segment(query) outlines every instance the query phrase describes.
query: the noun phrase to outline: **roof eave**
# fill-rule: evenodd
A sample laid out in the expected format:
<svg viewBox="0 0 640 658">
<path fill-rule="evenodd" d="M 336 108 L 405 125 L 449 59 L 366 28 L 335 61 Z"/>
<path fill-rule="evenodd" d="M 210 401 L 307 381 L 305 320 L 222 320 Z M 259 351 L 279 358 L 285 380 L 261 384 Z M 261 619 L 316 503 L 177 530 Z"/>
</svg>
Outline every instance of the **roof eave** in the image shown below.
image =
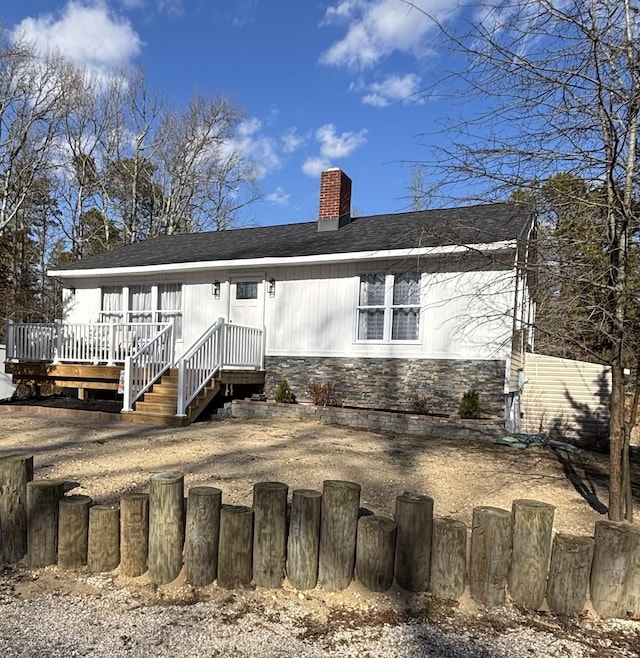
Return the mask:
<svg viewBox="0 0 640 658">
<path fill-rule="evenodd" d="M 478 252 L 484 253 L 508 250 L 516 248 L 516 239 L 496 242 L 462 245 L 452 245 L 399 249 L 309 255 L 288 257 L 270 257 L 245 259 L 202 261 L 179 263 L 166 263 L 154 265 L 99 268 L 89 269 L 48 269 L 47 276 L 54 277 L 76 279 L 142 274 L 157 274 L 171 272 L 192 272 L 219 269 L 229 270 L 286 266 L 348 263 L 362 261 L 395 259 L 426 256 L 432 256 Z"/>
</svg>

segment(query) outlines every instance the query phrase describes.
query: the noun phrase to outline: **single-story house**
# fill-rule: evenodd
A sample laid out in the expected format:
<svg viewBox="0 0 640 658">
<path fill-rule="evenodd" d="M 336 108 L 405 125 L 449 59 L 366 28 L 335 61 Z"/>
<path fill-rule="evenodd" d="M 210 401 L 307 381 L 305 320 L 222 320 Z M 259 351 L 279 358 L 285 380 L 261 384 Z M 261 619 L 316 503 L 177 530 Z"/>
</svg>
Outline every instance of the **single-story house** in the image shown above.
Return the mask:
<svg viewBox="0 0 640 658">
<path fill-rule="evenodd" d="M 88 367 L 113 366 L 119 370 L 125 362 L 125 410 L 137 411 L 169 368 L 183 369 L 179 386 L 195 389 L 215 375 L 215 368 L 262 372 L 266 396 L 272 397 L 279 382 L 285 377 L 298 398 L 306 397 L 309 382 L 333 383 L 339 404 L 365 408 L 409 410 L 416 395 L 434 412 L 456 412 L 462 395 L 471 388 L 478 389 L 483 413 L 509 417 L 517 407 L 518 374 L 533 310 L 528 293 L 527 263 L 536 225 L 531 205 L 515 202 L 357 217 L 351 217 L 351 179 L 335 167 L 322 173 L 318 221 L 159 237 L 89 257 L 48 273 L 62 281 L 64 316 L 46 336 L 50 356 L 35 355 L 58 364 L 84 361 Z M 19 335 L 17 324 L 9 341 L 9 361 L 25 361 L 27 346 L 37 340 L 33 331 Z M 188 394 L 175 412 L 185 416 Z M 226 336 L 211 344 L 215 327 Z M 187 382 L 198 371 L 197 384 Z"/>
</svg>

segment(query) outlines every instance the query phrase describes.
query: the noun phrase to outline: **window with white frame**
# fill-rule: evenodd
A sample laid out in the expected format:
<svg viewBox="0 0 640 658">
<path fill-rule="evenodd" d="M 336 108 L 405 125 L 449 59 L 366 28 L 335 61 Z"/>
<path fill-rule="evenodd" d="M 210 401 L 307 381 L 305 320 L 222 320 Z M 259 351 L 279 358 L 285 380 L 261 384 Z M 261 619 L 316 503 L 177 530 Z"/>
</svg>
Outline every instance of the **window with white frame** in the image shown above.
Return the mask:
<svg viewBox="0 0 640 658">
<path fill-rule="evenodd" d="M 357 313 L 357 340 L 362 341 L 397 342 L 419 340 L 420 298 L 420 274 L 416 272 L 402 272 L 400 273 L 373 273 L 361 275 Z"/>
<path fill-rule="evenodd" d="M 101 292 L 102 306 L 100 317 L 101 322 L 152 323 L 156 322 L 161 323 L 173 322 L 176 339 L 182 339 L 182 284 L 141 284 L 119 287 L 111 286 L 103 287 Z"/>
</svg>

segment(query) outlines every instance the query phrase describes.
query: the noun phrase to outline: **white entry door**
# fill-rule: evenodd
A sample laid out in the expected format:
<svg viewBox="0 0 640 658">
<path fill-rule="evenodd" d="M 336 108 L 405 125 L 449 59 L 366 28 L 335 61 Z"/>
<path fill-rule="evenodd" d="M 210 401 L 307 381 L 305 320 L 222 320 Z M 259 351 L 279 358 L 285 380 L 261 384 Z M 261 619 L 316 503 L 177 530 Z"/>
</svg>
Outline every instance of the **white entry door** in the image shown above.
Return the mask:
<svg viewBox="0 0 640 658">
<path fill-rule="evenodd" d="M 264 324 L 264 280 L 260 277 L 239 277 L 237 278 L 232 278 L 230 284 L 230 298 L 229 321 L 235 324 L 254 327 L 262 327 Z"/>
</svg>

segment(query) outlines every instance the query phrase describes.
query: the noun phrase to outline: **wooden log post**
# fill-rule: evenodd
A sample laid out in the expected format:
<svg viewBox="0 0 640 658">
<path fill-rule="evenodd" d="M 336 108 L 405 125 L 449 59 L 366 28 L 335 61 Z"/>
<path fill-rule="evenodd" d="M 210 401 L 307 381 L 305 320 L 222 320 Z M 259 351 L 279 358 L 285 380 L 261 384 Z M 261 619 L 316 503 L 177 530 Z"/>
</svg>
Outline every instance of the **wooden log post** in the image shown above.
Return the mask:
<svg viewBox="0 0 640 658">
<path fill-rule="evenodd" d="M 323 484 L 323 491 L 321 509 L 321 518 L 318 583 L 325 591 L 339 591 L 347 588 L 353 578 L 359 505 L 361 488 L 359 484 L 353 482 L 337 480 L 326 480 Z"/>
<path fill-rule="evenodd" d="M 0 458 L 0 563 L 15 563 L 21 560 L 27 553 L 27 483 L 33 479 L 33 454 L 12 454 Z"/>
<path fill-rule="evenodd" d="M 575 536 L 561 533 L 557 533 L 554 538 L 552 548 L 551 561 L 547 585 L 547 601 L 552 611 L 557 614 L 568 615 L 578 615 L 583 610 L 588 592 L 594 545 L 594 538 Z"/>
<path fill-rule="evenodd" d="M 206 486 L 190 487 L 188 496 L 184 558 L 186 580 L 194 586 L 199 587 L 211 584 L 217 576 L 218 562 L 218 551 L 220 528 L 220 514 L 222 498 L 222 491 L 217 488 Z"/>
<path fill-rule="evenodd" d="M 385 592 L 393 585 L 396 539 L 396 524 L 391 518 L 375 515 L 368 515 L 360 518 L 358 522 L 355 571 L 358 579 L 366 588 L 374 592 Z"/>
<path fill-rule="evenodd" d="M 148 569 L 151 582 L 155 584 L 166 584 L 176 579 L 182 568 L 182 561 L 184 538 L 184 474 L 176 472 L 154 474 L 150 480 Z"/>
<path fill-rule="evenodd" d="M 251 583 L 252 575 L 253 513 L 252 508 L 241 506 L 231 506 L 225 505 L 221 508 L 220 519 L 220 534 L 218 564 L 217 584 L 224 589 L 232 589 L 246 586 Z"/>
<path fill-rule="evenodd" d="M 77 569 L 87 564 L 88 545 L 89 509 L 92 502 L 91 497 L 84 495 L 72 495 L 61 499 L 59 503 L 58 536 L 58 566 L 63 569 Z"/>
<path fill-rule="evenodd" d="M 33 480 L 27 483 L 27 547 L 28 563 L 31 568 L 37 568 L 55 564 L 57 560 L 57 542 L 59 503 L 64 494 L 64 482 L 60 480 Z"/>
<path fill-rule="evenodd" d="M 542 501 L 518 499 L 512 502 L 512 557 L 508 580 L 509 593 L 514 602 L 526 609 L 538 610 L 544 603 L 550 555 L 555 507 Z"/>
<path fill-rule="evenodd" d="M 120 572 L 123 576 L 132 577 L 138 577 L 145 573 L 148 567 L 149 508 L 149 494 L 143 493 L 127 493 L 122 496 L 120 502 Z"/>
<path fill-rule="evenodd" d="M 463 522 L 449 517 L 436 517 L 433 522 L 433 535 L 431 559 L 430 592 L 439 599 L 458 600 L 464 592 L 466 581 L 467 528 Z"/>
<path fill-rule="evenodd" d="M 104 504 L 90 507 L 89 514 L 88 551 L 87 563 L 90 570 L 95 573 L 109 572 L 117 568 L 120 562 L 120 512 L 118 504 Z"/>
<path fill-rule="evenodd" d="M 595 523 L 595 541 L 590 583 L 591 602 L 596 612 L 603 617 L 624 617 L 629 612 L 634 612 L 640 593 L 634 591 L 640 583 L 636 570 L 640 567 L 637 556 L 640 552 L 640 528 L 625 522 L 617 522 L 601 520 Z"/>
<path fill-rule="evenodd" d="M 395 576 L 397 584 L 401 587 L 411 592 L 419 592 L 426 591 L 429 586 L 434 500 L 430 497 L 425 495 L 405 493 L 396 498 L 395 513 L 395 520 L 397 528 L 396 537 L 395 562 Z"/>
<path fill-rule="evenodd" d="M 292 502 L 287 554 L 287 572 L 288 580 L 295 589 L 302 590 L 314 589 L 317 583 L 321 509 L 322 494 L 318 491 L 307 489 L 297 489 L 292 492 Z"/>
<path fill-rule="evenodd" d="M 511 558 L 512 540 L 512 520 L 510 511 L 494 507 L 482 506 L 475 508 L 473 512 L 469 575 L 470 594 L 474 600 L 489 607 L 497 606 L 505 604 L 507 580 Z"/>
<path fill-rule="evenodd" d="M 287 536 L 287 505 L 288 485 L 280 482 L 259 482 L 254 485 L 253 496 L 254 523 L 253 542 L 253 580 L 256 585 L 269 588 L 277 588 L 281 587 L 284 576 L 286 556 Z"/>
</svg>

